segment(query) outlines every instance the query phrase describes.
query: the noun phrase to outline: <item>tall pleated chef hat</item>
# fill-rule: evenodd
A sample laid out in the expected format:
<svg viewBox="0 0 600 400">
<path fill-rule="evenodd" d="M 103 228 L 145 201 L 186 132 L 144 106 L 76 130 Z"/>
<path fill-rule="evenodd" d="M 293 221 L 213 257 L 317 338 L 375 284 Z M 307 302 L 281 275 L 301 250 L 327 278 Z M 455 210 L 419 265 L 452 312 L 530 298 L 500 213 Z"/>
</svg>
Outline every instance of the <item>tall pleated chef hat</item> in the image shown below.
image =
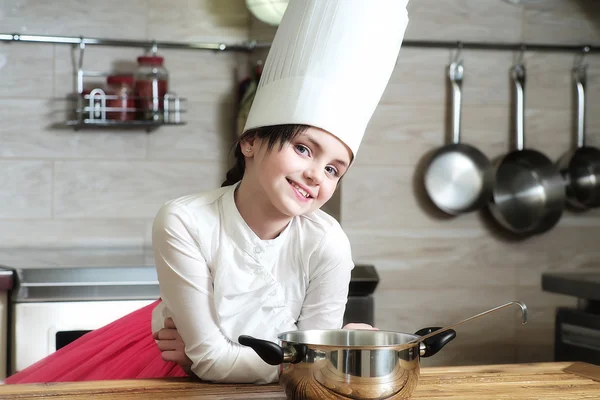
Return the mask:
<svg viewBox="0 0 600 400">
<path fill-rule="evenodd" d="M 347 145 L 351 150 L 356 155 L 369 121 L 382 96 L 396 63 L 408 22 L 406 7 L 409 0 L 290 0 L 268 54 L 257 90 L 245 125 L 244 130 L 279 124 L 305 124 L 320 128 L 334 135 Z"/>
</svg>

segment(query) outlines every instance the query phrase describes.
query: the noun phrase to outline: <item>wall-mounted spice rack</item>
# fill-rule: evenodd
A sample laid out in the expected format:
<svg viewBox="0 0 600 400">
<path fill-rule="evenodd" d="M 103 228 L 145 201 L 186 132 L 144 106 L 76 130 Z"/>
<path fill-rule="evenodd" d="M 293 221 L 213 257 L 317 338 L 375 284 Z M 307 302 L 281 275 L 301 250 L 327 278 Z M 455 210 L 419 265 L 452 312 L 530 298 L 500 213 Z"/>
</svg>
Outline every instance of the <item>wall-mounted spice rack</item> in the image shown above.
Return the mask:
<svg viewBox="0 0 600 400">
<path fill-rule="evenodd" d="M 185 125 L 180 115 L 186 111 L 181 105 L 186 99 L 179 97 L 176 93 L 166 90 L 168 80 L 166 71 L 162 66 L 162 58 L 156 55 L 157 45 L 153 43 L 151 55 L 137 58 L 151 63 L 146 65 L 146 73 L 142 80 L 135 80 L 133 75 L 113 75 L 106 73 L 88 71 L 83 68 L 83 62 L 86 45 L 82 39 L 79 44 L 79 56 L 77 61 L 76 79 L 77 77 L 74 113 L 75 118 L 65 123 L 75 129 L 106 127 L 111 128 L 142 128 L 150 131 L 164 125 Z M 98 77 L 107 75 L 107 84 L 112 85 L 106 88 L 96 87 L 86 90 L 83 82 L 86 76 Z"/>
<path fill-rule="evenodd" d="M 185 107 L 186 100 L 173 91 L 167 91 L 168 76 L 162 65 L 150 65 L 144 78 L 145 90 L 138 90 L 141 86 L 139 76 L 134 80 L 132 75 L 126 76 L 116 76 L 109 73 L 86 70 L 83 64 L 84 54 L 88 45 L 124 47 L 138 47 L 151 50 L 151 55 L 138 58 L 138 62 L 143 58 L 152 60 L 163 59 L 156 55 L 158 47 L 218 51 L 250 51 L 252 46 L 244 44 L 238 45 L 229 45 L 221 43 L 200 43 L 188 44 L 169 42 L 99 39 L 79 37 L 9 34 L 0 34 L 0 41 L 15 42 L 61 44 L 70 45 L 79 50 L 75 64 L 76 90 L 68 99 L 72 102 L 71 117 L 64 124 L 75 129 L 94 128 L 144 129 L 150 131 L 164 125 L 185 125 L 181 115 L 186 112 Z M 85 80 L 90 77 L 107 77 L 107 85 L 86 87 Z M 161 78 L 160 74 L 161 68 L 165 73 Z M 125 82 L 124 78 L 131 78 L 130 82 Z M 118 86 L 111 85 L 117 81 Z"/>
</svg>

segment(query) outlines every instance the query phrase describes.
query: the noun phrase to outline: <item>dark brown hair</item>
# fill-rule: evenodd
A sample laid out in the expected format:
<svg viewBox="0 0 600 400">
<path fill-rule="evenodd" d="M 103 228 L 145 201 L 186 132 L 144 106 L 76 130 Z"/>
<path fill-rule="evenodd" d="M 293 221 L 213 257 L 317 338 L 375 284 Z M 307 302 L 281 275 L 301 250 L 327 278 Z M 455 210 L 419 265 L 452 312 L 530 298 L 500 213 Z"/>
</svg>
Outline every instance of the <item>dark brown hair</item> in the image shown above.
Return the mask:
<svg viewBox="0 0 600 400">
<path fill-rule="evenodd" d="M 226 173 L 226 180 L 222 183 L 221 187 L 232 185 L 241 180 L 244 174 L 245 166 L 245 158 L 241 151 L 240 144 L 244 140 L 255 137 L 262 139 L 268 139 L 267 148 L 269 152 L 279 141 L 279 150 L 281 150 L 285 144 L 293 140 L 298 135 L 306 131 L 310 127 L 307 125 L 285 124 L 283 125 L 274 125 L 248 130 L 241 136 L 235 144 L 234 152 L 235 160 L 235 165 Z"/>
</svg>

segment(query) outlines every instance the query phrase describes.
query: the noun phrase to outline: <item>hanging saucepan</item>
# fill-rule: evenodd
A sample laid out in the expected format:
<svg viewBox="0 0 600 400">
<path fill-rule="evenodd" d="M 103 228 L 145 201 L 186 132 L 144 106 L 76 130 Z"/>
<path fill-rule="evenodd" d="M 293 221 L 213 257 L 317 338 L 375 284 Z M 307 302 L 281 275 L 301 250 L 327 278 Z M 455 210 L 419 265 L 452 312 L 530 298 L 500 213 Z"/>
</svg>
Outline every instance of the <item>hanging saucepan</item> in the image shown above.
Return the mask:
<svg viewBox="0 0 600 400">
<path fill-rule="evenodd" d="M 490 161 L 483 153 L 474 147 L 460 142 L 462 94 L 461 90 L 464 73 L 464 68 L 461 61 L 453 61 L 448 68 L 448 76 L 453 87 L 452 108 L 452 143 L 440 148 L 433 153 L 425 168 L 424 179 L 424 187 L 431 201 L 441 210 L 448 214 L 454 215 L 479 209 L 486 204 L 491 193 L 491 184 L 493 180 Z"/>
<path fill-rule="evenodd" d="M 594 147 L 586 146 L 585 141 L 585 106 L 586 66 L 575 67 L 573 72 L 577 93 L 577 147 L 566 153 L 559 159 L 558 164 L 561 173 L 566 182 L 567 198 L 568 204 L 577 209 L 584 210 L 590 208 L 595 208 L 600 206 L 600 150 Z"/>
<path fill-rule="evenodd" d="M 525 148 L 524 137 L 524 123 L 525 83 L 526 71 L 525 66 L 519 62 L 511 68 L 511 75 L 515 89 L 515 115 L 516 149 L 498 160 L 495 164 L 493 195 L 490 202 L 489 207 L 492 216 L 505 228 L 514 234 L 523 235 L 542 233 L 553 227 L 560 219 L 562 215 L 566 196 L 564 182 L 558 169 L 548 157 L 537 151 Z"/>
<path fill-rule="evenodd" d="M 244 335 L 239 336 L 238 341 L 241 345 L 249 346 L 267 363 L 273 365 L 281 365 L 279 383 L 284 389 L 288 399 L 308 400 L 317 399 L 409 399 L 418 384 L 420 373 L 420 357 L 428 357 L 435 354 L 455 337 L 456 333 L 452 328 L 485 315 L 516 304 L 521 308 L 523 325 L 527 322 L 527 307 L 523 303 L 513 301 L 478 314 L 443 328 L 425 328 L 412 334 L 378 330 L 350 330 L 346 329 L 320 330 L 300 330 L 281 333 L 278 337 L 281 346 L 273 342 Z"/>
</svg>

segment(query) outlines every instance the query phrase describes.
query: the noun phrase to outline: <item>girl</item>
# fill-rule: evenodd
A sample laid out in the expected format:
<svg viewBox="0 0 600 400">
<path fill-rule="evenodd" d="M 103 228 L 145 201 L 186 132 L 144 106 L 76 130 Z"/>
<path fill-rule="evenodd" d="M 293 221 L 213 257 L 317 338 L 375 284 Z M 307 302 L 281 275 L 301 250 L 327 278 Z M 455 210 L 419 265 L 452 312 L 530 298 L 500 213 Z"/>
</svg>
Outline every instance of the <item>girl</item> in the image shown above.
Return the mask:
<svg viewBox="0 0 600 400">
<path fill-rule="evenodd" d="M 88 334 L 8 379 L 6 383 L 145 378 L 187 375 L 178 363 L 162 360 L 157 338 L 167 360 L 171 355 L 200 379 L 217 382 L 264 383 L 277 381 L 279 368 L 264 363 L 252 349 L 237 344 L 237 338 L 243 334 L 274 341 L 280 332 L 301 329 L 341 328 L 352 265 L 350 243 L 337 221 L 319 209 L 329 199 L 353 161 L 367 125 L 392 73 L 407 23 L 406 0 L 291 0 L 273 41 L 245 127 L 235 151 L 237 162 L 221 188 L 168 201 L 157 213 L 153 226 L 153 245 L 161 298 L 156 302 Z M 177 346 L 164 345 L 165 332 L 180 335 L 169 341 Z"/>
</svg>

